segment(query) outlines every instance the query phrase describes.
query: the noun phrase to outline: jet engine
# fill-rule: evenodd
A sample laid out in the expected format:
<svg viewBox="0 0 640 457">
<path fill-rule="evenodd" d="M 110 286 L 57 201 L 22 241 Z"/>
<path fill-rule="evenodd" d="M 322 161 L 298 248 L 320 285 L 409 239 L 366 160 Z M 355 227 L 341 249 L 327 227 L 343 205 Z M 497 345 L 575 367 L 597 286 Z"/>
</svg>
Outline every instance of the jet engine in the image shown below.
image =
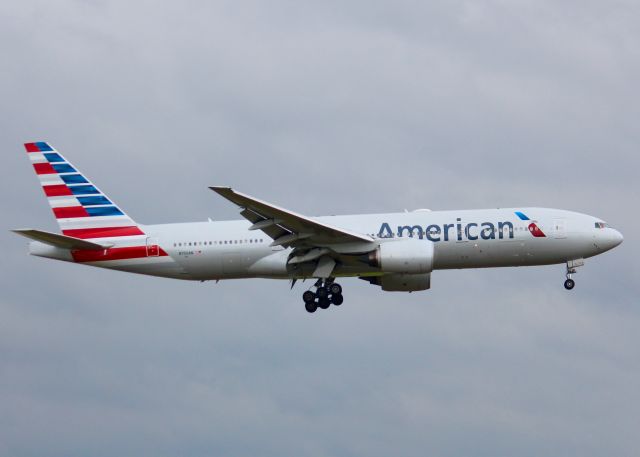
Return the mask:
<svg viewBox="0 0 640 457">
<path fill-rule="evenodd" d="M 383 291 L 394 291 L 409 292 L 426 290 L 430 288 L 430 277 L 431 273 L 417 274 L 399 274 L 387 274 L 382 276 L 361 278 L 366 280 L 373 284 L 381 286 Z"/>
<path fill-rule="evenodd" d="M 395 239 L 383 241 L 376 250 L 369 253 L 369 264 L 380 269 L 384 274 L 380 276 L 361 278 L 381 287 L 385 291 L 401 291 L 408 292 L 426 290 L 430 288 L 430 276 L 433 269 L 434 255 L 434 243 L 427 240 L 409 238 L 407 239 Z"/>
<path fill-rule="evenodd" d="M 409 238 L 407 239 L 393 239 L 382 242 L 377 249 L 369 253 L 369 264 L 380 269 L 386 273 L 393 273 L 413 275 L 429 273 L 433 270 L 434 250 L 434 244 L 432 241 Z"/>
</svg>

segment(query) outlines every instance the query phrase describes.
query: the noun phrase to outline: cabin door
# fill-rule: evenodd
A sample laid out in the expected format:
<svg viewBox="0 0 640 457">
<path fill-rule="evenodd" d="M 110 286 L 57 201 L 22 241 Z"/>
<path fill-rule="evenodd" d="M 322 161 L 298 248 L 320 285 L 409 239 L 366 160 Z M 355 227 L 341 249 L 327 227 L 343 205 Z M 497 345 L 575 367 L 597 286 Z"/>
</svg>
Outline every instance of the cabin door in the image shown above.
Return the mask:
<svg viewBox="0 0 640 457">
<path fill-rule="evenodd" d="M 564 219 L 555 219 L 554 222 L 554 234 L 555 238 L 566 238 L 566 220 Z"/>
</svg>

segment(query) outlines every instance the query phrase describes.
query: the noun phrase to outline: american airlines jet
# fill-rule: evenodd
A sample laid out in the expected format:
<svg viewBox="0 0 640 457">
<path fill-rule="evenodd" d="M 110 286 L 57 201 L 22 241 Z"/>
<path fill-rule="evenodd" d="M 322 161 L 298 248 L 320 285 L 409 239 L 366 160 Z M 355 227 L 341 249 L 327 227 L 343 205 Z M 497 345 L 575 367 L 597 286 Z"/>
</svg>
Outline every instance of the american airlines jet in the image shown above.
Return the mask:
<svg viewBox="0 0 640 457">
<path fill-rule="evenodd" d="M 429 289 L 433 270 L 566 264 L 565 288 L 571 290 L 575 285 L 572 276 L 586 259 L 612 249 L 623 241 L 622 235 L 599 218 L 565 210 L 531 207 L 444 211 L 416 210 L 411 212 L 318 217 L 308 217 L 225 187 L 209 188 L 239 207 L 243 220 L 144 225 L 137 223 L 47 142 L 25 143 L 26 150 L 61 230 L 61 234 L 32 229 L 17 229 L 13 231 L 32 240 L 28 247 L 32 255 L 87 265 L 161 277 L 201 281 L 246 278 L 290 279 L 292 286 L 299 279 L 316 279 L 315 283 L 301 296 L 309 313 L 343 303 L 342 287 L 335 278 L 357 277 L 388 291 L 414 292 Z"/>
</svg>

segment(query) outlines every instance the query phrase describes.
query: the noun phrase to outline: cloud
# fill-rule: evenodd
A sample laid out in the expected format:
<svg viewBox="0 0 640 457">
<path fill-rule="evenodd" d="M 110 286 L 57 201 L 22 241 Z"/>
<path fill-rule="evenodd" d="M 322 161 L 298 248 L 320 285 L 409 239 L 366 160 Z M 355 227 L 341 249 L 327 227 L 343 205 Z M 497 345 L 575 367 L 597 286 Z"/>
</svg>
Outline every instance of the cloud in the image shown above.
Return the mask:
<svg viewBox="0 0 640 457">
<path fill-rule="evenodd" d="M 23 241 L 6 231 L 0 237 L 5 254 L 0 285 L 0 455 L 212 455 L 469 455 L 633 455 L 639 444 L 634 428 L 638 418 L 638 271 L 634 260 L 638 158 L 638 10 L 633 3 L 473 2 L 189 2 L 162 5 L 152 2 L 28 2 L 0 6 L 0 36 L 5 65 L 0 71 L 5 177 L 0 181 L 6 229 L 22 226 L 56 229 L 22 152 L 23 141 L 50 140 L 136 219 L 145 223 L 238 218 L 235 208 L 208 190 L 207 185 L 226 184 L 309 215 L 403 210 L 534 205 L 568 208 L 603 217 L 626 234 L 622 247 L 586 263 L 571 294 L 562 290 L 563 267 L 435 272 L 428 293 L 385 294 L 361 281 L 345 280 L 345 305 L 310 317 L 300 305 L 300 285 L 290 292 L 285 282 L 257 280 L 199 284 L 143 277 L 28 258 Z"/>
</svg>

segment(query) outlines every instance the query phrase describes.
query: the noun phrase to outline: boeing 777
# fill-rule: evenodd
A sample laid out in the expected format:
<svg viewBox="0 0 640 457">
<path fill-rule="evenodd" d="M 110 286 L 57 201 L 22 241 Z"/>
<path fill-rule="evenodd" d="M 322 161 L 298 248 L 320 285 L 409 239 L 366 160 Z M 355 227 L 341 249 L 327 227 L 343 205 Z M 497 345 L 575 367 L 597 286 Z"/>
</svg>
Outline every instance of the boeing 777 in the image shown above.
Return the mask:
<svg viewBox="0 0 640 457">
<path fill-rule="evenodd" d="M 622 235 L 599 218 L 566 210 L 531 207 L 443 211 L 418 210 L 410 212 L 316 217 L 308 217 L 225 187 L 216 186 L 209 188 L 239 207 L 243 220 L 144 225 L 137 223 L 59 153 L 46 142 L 25 143 L 26 150 L 62 233 L 55 233 L 33 229 L 17 229 L 12 231 L 31 239 L 29 250 L 32 255 L 87 265 L 161 277 L 201 281 L 248 278 L 262 278 L 291 280 L 316 279 L 301 297 L 309 313 L 343 303 L 342 287 L 335 278 L 358 277 L 389 291 L 413 292 L 429 289 L 433 270 L 566 264 L 565 288 L 571 290 L 575 285 L 573 275 L 586 259 L 612 249 L 623 241 Z"/>
</svg>

